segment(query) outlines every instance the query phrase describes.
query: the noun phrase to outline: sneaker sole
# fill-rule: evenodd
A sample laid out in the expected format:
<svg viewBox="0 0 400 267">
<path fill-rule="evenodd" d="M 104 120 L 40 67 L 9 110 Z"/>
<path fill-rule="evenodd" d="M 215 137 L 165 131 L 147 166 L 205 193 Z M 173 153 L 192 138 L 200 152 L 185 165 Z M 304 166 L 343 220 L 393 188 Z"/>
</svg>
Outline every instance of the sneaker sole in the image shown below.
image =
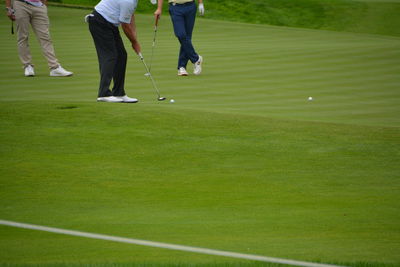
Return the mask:
<svg viewBox="0 0 400 267">
<path fill-rule="evenodd" d="M 67 74 L 69 75 L 55 74 L 51 74 L 50 72 L 49 76 L 54 77 L 68 77 L 73 76 L 73 73 Z"/>
<path fill-rule="evenodd" d="M 125 103 L 122 101 L 111 101 L 101 100 L 97 100 L 97 102 L 112 103 Z"/>
</svg>

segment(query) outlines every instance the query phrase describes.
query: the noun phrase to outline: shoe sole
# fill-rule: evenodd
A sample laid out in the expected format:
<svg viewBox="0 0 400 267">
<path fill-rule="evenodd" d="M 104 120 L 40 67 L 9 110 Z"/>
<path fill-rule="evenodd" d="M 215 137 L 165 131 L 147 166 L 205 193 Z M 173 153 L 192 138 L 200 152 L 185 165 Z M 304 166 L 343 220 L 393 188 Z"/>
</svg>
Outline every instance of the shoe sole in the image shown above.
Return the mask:
<svg viewBox="0 0 400 267">
<path fill-rule="evenodd" d="M 111 101 L 101 100 L 97 100 L 97 102 L 112 103 L 125 103 L 122 101 Z"/>
<path fill-rule="evenodd" d="M 128 103 L 126 104 L 133 103 L 137 103 L 140 101 L 109 101 L 101 100 L 97 100 L 97 102 L 113 103 Z"/>
<path fill-rule="evenodd" d="M 51 75 L 50 73 L 50 77 L 68 77 L 73 76 L 73 74 L 65 75 Z"/>
</svg>

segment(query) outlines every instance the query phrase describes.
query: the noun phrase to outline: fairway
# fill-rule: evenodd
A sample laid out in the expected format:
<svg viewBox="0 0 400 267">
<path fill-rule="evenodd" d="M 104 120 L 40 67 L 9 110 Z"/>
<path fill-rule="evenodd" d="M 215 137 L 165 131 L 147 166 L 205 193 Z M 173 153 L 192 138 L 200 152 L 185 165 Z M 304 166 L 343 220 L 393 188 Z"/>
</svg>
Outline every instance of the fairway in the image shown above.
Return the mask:
<svg viewBox="0 0 400 267">
<path fill-rule="evenodd" d="M 159 102 L 141 62 L 126 43 L 129 56 L 126 85 L 127 95 L 140 99 L 138 104 L 119 104 L 97 103 L 98 67 L 94 45 L 83 18 L 88 10 L 49 7 L 52 37 L 57 55 L 63 67 L 74 72 L 71 78 L 49 78 L 47 66 L 33 34 L 30 41 L 37 77 L 25 78 L 17 54 L 15 35 L 9 34 L 10 24 L 5 16 L 0 17 L 1 40 L 0 69 L 0 219 L 64 229 L 188 246 L 312 262 L 352 266 L 400 266 L 400 38 L 384 36 L 257 25 L 197 19 L 193 43 L 204 58 L 203 72 L 201 76 L 177 77 L 176 70 L 178 47 L 168 15 L 164 13 L 158 29 L 152 72 L 162 95 L 168 97 L 167 101 Z M 0 265 L 73 266 L 282 266 L 220 256 L 207 255 L 120 243 L 0 226 Z M 153 16 L 139 14 L 136 19 L 144 58 L 149 61 L 153 36 Z"/>
</svg>

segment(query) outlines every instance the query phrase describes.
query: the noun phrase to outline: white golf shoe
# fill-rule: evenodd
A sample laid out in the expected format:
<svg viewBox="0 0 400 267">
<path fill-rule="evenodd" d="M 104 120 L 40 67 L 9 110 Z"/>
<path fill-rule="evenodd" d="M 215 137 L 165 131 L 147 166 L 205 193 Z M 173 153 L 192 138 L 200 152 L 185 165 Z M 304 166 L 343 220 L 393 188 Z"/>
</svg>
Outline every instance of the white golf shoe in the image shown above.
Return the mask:
<svg viewBox="0 0 400 267">
<path fill-rule="evenodd" d="M 29 65 L 25 67 L 24 71 L 24 75 L 27 77 L 31 77 L 35 76 L 34 69 L 32 65 Z"/>
<path fill-rule="evenodd" d="M 188 76 L 188 73 L 184 67 L 180 67 L 178 70 L 178 76 Z"/>
<path fill-rule="evenodd" d="M 138 101 L 138 99 L 129 97 L 126 95 L 122 96 L 116 97 L 115 98 L 121 99 L 123 103 L 137 103 Z"/>
<path fill-rule="evenodd" d="M 199 58 L 197 62 L 195 63 L 194 64 L 194 74 L 196 75 L 200 75 L 202 71 L 202 69 L 203 57 L 199 55 Z"/>
<path fill-rule="evenodd" d="M 123 102 L 122 98 L 111 96 L 107 96 L 109 97 L 98 97 L 97 100 L 99 102 L 104 102 L 117 103 L 121 103 Z"/>
<path fill-rule="evenodd" d="M 61 67 L 61 65 L 56 68 L 51 70 L 50 72 L 50 76 L 55 77 L 65 77 L 72 76 L 73 74 L 73 72 L 68 71 Z"/>
</svg>

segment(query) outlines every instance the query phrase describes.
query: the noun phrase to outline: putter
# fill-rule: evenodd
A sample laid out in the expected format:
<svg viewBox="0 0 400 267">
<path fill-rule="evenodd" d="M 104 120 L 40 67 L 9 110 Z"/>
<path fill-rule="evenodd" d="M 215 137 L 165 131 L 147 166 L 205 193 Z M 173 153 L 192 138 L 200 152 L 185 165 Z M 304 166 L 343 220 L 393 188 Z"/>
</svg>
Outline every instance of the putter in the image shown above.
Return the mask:
<svg viewBox="0 0 400 267">
<path fill-rule="evenodd" d="M 144 66 L 146 70 L 149 75 L 148 75 L 150 78 L 152 82 L 154 88 L 157 94 L 157 100 L 160 101 L 166 100 L 166 97 L 162 97 L 161 98 L 160 93 L 152 76 L 147 65 L 144 60 L 143 56 L 139 51 L 138 55 Z"/>
<path fill-rule="evenodd" d="M 151 58 L 150 59 L 149 70 L 146 74 L 145 72 L 145 76 L 149 76 L 150 74 L 151 69 L 153 60 L 155 44 L 156 42 L 157 30 L 159 18 L 159 16 L 157 16 L 155 20 L 154 31 L 153 41 L 152 46 Z"/>
<path fill-rule="evenodd" d="M 14 34 L 14 20 L 11 20 L 11 34 Z M 15 15 L 15 13 L 14 9 L 11 9 L 12 15 Z M 14 18 L 15 20 L 15 17 Z"/>
</svg>

